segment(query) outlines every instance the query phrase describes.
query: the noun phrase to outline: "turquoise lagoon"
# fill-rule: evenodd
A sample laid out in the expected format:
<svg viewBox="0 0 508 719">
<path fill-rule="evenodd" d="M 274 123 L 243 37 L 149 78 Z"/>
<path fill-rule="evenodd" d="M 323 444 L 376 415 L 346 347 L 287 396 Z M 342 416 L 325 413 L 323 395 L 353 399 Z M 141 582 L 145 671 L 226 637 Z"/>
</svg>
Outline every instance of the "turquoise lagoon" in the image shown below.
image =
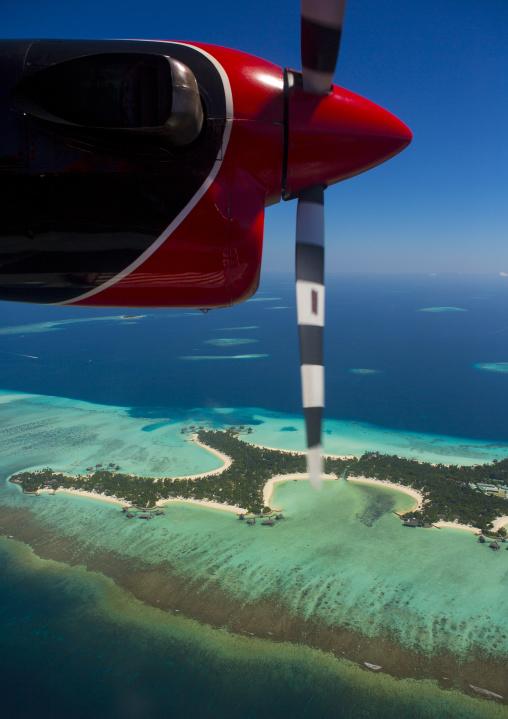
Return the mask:
<svg viewBox="0 0 508 719">
<path fill-rule="evenodd" d="M 318 494 L 304 480 L 277 483 L 271 503 L 287 517 L 273 528 L 247 527 L 228 512 L 174 502 L 168 504 L 165 515 L 149 522 L 127 521 L 116 504 L 67 494 L 24 496 L 6 477 L 29 464 L 76 472 L 94 460 L 119 462 L 124 470 L 155 476 L 179 476 L 216 469 L 218 458 L 189 442 L 181 432 L 194 418 L 207 427 L 238 423 L 247 417 L 253 420 L 252 442 L 302 450 L 302 426 L 294 416 L 241 410 L 194 410 L 186 419 L 176 410 L 162 422 L 132 415 L 127 409 L 39 395 L 2 392 L 0 435 L 2 458 L 0 533 L 14 538 L 0 540 L 4 581 L 23 599 L 3 602 L 5 636 L 12 657 L 9 670 L 26 662 L 41 662 L 45 651 L 54 657 L 35 679 L 40 693 L 56 672 L 69 684 L 61 699 L 70 715 L 74 692 L 83 702 L 73 716 L 200 716 L 270 716 L 383 717 L 508 717 L 508 709 L 499 703 L 474 697 L 469 683 L 507 696 L 508 616 L 508 551 L 493 552 L 476 542 L 472 533 L 453 529 L 412 530 L 404 527 L 392 512 L 410 509 L 414 500 L 399 491 L 340 480 L 326 482 Z M 457 439 L 401 434 L 362 424 L 326 422 L 326 451 L 339 454 L 398 446 L 397 453 L 469 464 L 491 458 L 493 447 Z M 367 672 L 363 661 L 383 666 L 380 675 Z M 506 448 L 496 447 L 495 456 L 506 456 Z M 122 703 L 139 708 L 130 715 Z"/>
</svg>

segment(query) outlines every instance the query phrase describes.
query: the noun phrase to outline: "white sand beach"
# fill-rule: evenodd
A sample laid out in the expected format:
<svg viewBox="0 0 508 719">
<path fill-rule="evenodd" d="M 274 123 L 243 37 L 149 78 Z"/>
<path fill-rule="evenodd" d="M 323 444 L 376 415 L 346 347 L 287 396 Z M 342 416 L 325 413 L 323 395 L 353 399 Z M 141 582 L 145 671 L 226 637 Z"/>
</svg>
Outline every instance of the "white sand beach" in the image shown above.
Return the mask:
<svg viewBox="0 0 508 719">
<path fill-rule="evenodd" d="M 504 515 L 506 516 L 498 517 L 493 523 L 493 532 L 497 532 L 500 528 L 508 524 L 508 516 Z"/>
<path fill-rule="evenodd" d="M 237 506 L 222 504 L 220 502 L 209 500 L 202 500 L 182 498 L 175 498 L 160 500 L 156 503 L 158 507 L 163 507 L 175 503 L 184 503 L 193 504 L 210 508 L 215 509 L 223 510 L 237 514 L 246 514 L 248 510 Z"/>
<path fill-rule="evenodd" d="M 472 532 L 478 534 L 479 531 L 477 527 L 476 528 L 469 525 L 462 524 L 457 521 L 451 522 L 453 521 L 447 521 L 441 520 L 432 524 L 432 526 L 440 528 L 447 527 L 456 529 L 460 529 Z"/>
<path fill-rule="evenodd" d="M 117 498 L 93 491 L 89 491 L 78 489 L 58 488 L 57 490 L 41 488 L 34 494 L 39 495 L 44 493 L 52 495 L 55 495 L 59 493 L 65 493 L 85 497 L 117 504 L 123 507 L 126 503 L 125 500 L 121 500 Z"/>
</svg>

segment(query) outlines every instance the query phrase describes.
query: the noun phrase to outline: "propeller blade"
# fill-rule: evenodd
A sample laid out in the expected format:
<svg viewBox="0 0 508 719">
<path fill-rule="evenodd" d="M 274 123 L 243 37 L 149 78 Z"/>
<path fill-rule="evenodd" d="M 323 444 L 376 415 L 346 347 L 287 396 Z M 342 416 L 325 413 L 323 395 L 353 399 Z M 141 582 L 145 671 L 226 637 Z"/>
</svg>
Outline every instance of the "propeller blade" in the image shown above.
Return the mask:
<svg viewBox="0 0 508 719">
<path fill-rule="evenodd" d="M 325 96 L 330 90 L 337 61 L 345 12 L 346 0 L 302 0 L 301 11 L 301 46 L 303 85 L 305 91 Z"/>
<path fill-rule="evenodd" d="M 324 190 L 322 185 L 316 185 L 299 192 L 298 199 L 296 234 L 296 280 L 297 314 L 299 331 L 302 390 L 302 395 L 307 435 L 307 468 L 311 484 L 316 489 L 320 487 L 323 470 L 321 439 L 321 425 L 324 402 L 323 332 L 324 324 Z"/>
</svg>

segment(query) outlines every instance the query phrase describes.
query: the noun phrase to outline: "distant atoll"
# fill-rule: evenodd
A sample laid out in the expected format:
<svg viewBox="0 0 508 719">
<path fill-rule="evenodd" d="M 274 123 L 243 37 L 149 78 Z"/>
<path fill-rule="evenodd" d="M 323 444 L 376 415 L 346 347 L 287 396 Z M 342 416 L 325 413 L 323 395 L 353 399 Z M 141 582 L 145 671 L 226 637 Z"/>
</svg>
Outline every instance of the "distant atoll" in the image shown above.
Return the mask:
<svg viewBox="0 0 508 719">
<path fill-rule="evenodd" d="M 497 363 L 478 363 L 474 365 L 474 367 L 481 370 L 499 373 L 508 373 L 508 362 L 501 362 Z"/>
<path fill-rule="evenodd" d="M 214 339 L 204 340 L 204 343 L 209 344 L 217 346 L 229 346 L 245 344 L 252 343 L 260 341 L 256 339 L 238 338 L 216 338 Z"/>
<path fill-rule="evenodd" d="M 352 368 L 348 370 L 351 373 L 359 375 L 366 375 L 381 374 L 384 372 L 381 370 L 376 369 L 360 368 Z"/>
<path fill-rule="evenodd" d="M 247 302 L 254 302 L 273 301 L 280 300 L 283 298 L 279 297 L 257 297 L 247 300 Z"/>
<path fill-rule="evenodd" d="M 269 356 L 268 354 L 246 354 L 244 355 L 205 355 L 185 356 L 181 356 L 180 359 L 185 360 L 189 360 L 193 361 L 198 360 L 217 360 L 240 359 L 246 359 L 265 358 Z"/>
<path fill-rule="evenodd" d="M 423 308 L 415 311 L 424 312 L 434 313 L 457 312 L 466 312 L 469 311 L 463 308 L 447 306 L 441 307 L 435 307 Z"/>
</svg>

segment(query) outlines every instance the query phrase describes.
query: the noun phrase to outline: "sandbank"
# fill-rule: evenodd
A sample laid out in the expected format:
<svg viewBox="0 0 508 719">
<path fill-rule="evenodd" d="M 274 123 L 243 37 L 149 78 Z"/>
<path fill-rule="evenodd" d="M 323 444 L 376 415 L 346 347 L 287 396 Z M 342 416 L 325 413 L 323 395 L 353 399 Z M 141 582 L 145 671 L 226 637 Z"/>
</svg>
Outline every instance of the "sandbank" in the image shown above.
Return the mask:
<svg viewBox="0 0 508 719">
<path fill-rule="evenodd" d="M 383 486 L 398 490 L 407 494 L 416 500 L 418 505 L 416 509 L 420 510 L 423 506 L 424 500 L 423 494 L 414 488 L 388 481 L 389 480 L 381 480 L 374 478 L 368 478 L 364 476 L 348 476 L 345 481 L 359 482 Z"/>
</svg>

